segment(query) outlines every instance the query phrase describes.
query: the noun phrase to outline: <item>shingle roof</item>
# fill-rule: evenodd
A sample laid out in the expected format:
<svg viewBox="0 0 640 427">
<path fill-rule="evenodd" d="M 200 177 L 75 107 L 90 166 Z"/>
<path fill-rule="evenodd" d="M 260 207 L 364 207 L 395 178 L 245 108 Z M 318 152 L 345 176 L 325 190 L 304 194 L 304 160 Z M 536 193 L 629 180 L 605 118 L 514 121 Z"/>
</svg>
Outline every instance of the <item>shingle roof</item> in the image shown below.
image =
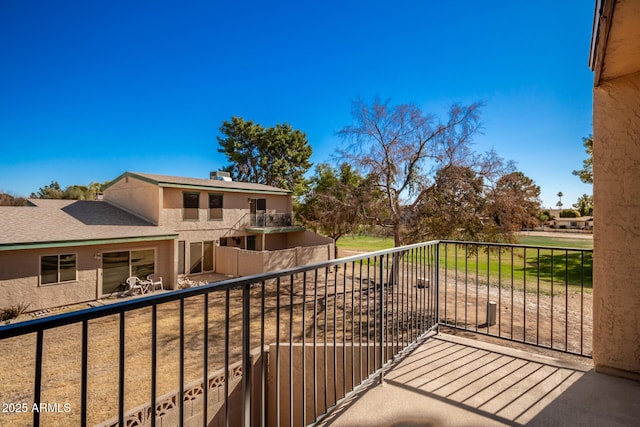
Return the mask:
<svg viewBox="0 0 640 427">
<path fill-rule="evenodd" d="M 152 240 L 166 236 L 176 236 L 175 230 L 156 226 L 142 219 L 102 201 L 86 201 L 33 199 L 29 201 L 36 206 L 0 206 L 0 249 L 10 246 L 40 243 L 105 240 L 138 238 L 144 240 Z"/>
<path fill-rule="evenodd" d="M 257 192 L 262 193 L 291 194 L 291 191 L 271 186 L 260 184 L 235 181 L 223 181 L 219 180 L 195 178 L 171 176 L 133 172 L 125 172 L 107 185 L 107 189 L 111 185 L 127 176 L 137 178 L 161 186 L 175 186 L 189 188 L 207 188 L 231 191 L 235 190 L 238 191 Z"/>
</svg>

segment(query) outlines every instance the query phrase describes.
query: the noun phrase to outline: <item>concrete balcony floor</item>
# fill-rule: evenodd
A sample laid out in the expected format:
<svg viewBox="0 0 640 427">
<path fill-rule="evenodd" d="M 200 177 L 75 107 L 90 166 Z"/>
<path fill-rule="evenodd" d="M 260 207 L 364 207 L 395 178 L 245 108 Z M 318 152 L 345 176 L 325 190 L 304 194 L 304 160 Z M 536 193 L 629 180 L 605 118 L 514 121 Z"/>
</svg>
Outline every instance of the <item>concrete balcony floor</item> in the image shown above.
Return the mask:
<svg viewBox="0 0 640 427">
<path fill-rule="evenodd" d="M 516 426 L 640 426 L 640 383 L 629 380 L 596 373 L 589 359 L 582 361 L 560 359 L 446 334 L 431 335 L 395 362 L 385 373 L 385 382 L 381 385 L 377 380 L 346 401 L 333 413 L 318 425 L 324 426 Z"/>
</svg>

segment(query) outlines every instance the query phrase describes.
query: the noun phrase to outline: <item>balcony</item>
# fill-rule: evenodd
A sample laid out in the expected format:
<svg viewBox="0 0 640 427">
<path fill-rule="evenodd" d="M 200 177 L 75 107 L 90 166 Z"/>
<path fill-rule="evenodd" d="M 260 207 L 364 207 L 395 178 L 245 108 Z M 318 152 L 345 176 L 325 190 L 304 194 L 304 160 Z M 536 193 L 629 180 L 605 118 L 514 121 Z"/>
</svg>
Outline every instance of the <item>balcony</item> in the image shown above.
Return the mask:
<svg viewBox="0 0 640 427">
<path fill-rule="evenodd" d="M 385 374 L 383 386 L 378 379 L 346 401 L 317 426 L 347 427 L 356 426 L 542 426 L 636 426 L 640 418 L 640 389 L 635 382 L 594 372 L 591 363 L 553 357 L 447 334 L 426 336 L 404 356 L 391 365 Z"/>
<path fill-rule="evenodd" d="M 591 361 L 591 250 L 440 241 L 414 245 L 202 286 L 0 327 L 0 394 L 3 402 L 13 402 L 10 413 L 0 413 L 0 425 L 98 425 L 102 426 L 257 425 L 461 425 L 580 424 L 586 415 L 592 424 L 629 425 L 640 419 L 640 391 L 634 382 L 593 373 Z"/>
<path fill-rule="evenodd" d="M 264 234 L 305 231 L 304 227 L 292 225 L 292 215 L 284 213 L 258 213 L 249 215 L 249 225 L 245 231 L 258 234 Z"/>
</svg>

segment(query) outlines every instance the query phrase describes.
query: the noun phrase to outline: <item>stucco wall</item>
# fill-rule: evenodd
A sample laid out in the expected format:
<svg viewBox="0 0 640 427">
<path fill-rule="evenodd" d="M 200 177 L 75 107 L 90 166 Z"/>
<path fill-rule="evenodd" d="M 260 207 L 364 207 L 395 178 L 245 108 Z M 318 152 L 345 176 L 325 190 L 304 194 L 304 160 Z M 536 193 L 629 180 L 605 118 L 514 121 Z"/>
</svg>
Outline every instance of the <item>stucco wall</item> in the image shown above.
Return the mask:
<svg viewBox="0 0 640 427">
<path fill-rule="evenodd" d="M 296 253 L 297 261 L 298 265 L 304 265 L 328 260 L 332 259 L 333 253 L 333 244 L 326 245 L 321 245 L 309 247 L 296 247 Z"/>
<path fill-rule="evenodd" d="M 323 236 L 313 232 L 307 231 L 301 231 L 303 232 L 289 233 L 288 236 L 288 247 L 294 247 L 299 246 L 301 247 L 306 246 L 310 246 L 328 244 L 333 244 L 333 239 Z"/>
<path fill-rule="evenodd" d="M 302 247 L 292 248 L 274 251 L 251 251 L 228 247 L 216 247 L 216 273 L 225 274 L 235 276 L 245 276 L 275 271 L 327 260 L 330 259 L 333 252 L 333 244 L 308 247 Z"/>
<path fill-rule="evenodd" d="M 291 213 L 290 195 L 265 195 L 250 193 L 235 193 L 218 191 L 188 190 L 173 188 L 163 188 L 163 210 L 160 224 L 182 230 L 200 230 L 204 229 L 217 230 L 225 230 L 224 236 L 231 236 L 249 225 L 249 199 L 258 198 L 266 198 L 267 212 L 274 213 Z M 183 220 L 183 192 L 197 192 L 200 196 L 199 202 L 200 206 L 198 220 Z M 223 220 L 210 220 L 208 209 L 208 194 L 223 194 Z"/>
<path fill-rule="evenodd" d="M 162 203 L 161 197 L 162 197 L 161 189 L 155 185 L 130 177 L 125 177 L 108 188 L 104 192 L 104 200 L 124 210 L 142 217 L 156 225 L 160 225 L 160 207 Z"/>
<path fill-rule="evenodd" d="M 268 252 L 269 256 L 265 261 L 265 271 L 275 271 L 294 267 L 300 265 L 297 261 L 297 251 L 294 247 L 290 249 L 286 249 L 275 251 Z"/>
<path fill-rule="evenodd" d="M 237 270 L 239 276 L 246 276 L 263 273 L 265 270 L 265 258 L 269 258 L 269 252 L 248 251 L 244 250 L 236 249 L 238 256 L 238 266 Z"/>
<path fill-rule="evenodd" d="M 94 260 L 95 248 L 87 247 L 74 247 L 53 250 L 49 249 L 10 251 L 0 251 L 0 296 L 0 308 L 21 304 L 28 304 L 28 311 L 62 306 L 96 299 L 97 269 L 100 261 Z M 58 255 L 60 254 L 77 254 L 77 281 L 55 284 L 39 285 L 40 255 Z"/>
<path fill-rule="evenodd" d="M 215 248 L 216 268 L 216 272 L 222 274 L 230 275 L 236 277 L 238 276 L 238 249 L 231 247 L 225 247 L 219 246 Z"/>
<path fill-rule="evenodd" d="M 102 295 L 101 259 L 96 259 L 96 255 L 106 252 L 141 249 L 155 249 L 155 263 L 156 273 L 163 278 L 164 289 L 172 288 L 174 284 L 173 241 L 167 241 L 87 246 L 47 249 L 0 251 L 0 296 L 0 308 L 21 304 L 29 304 L 28 311 L 32 311 L 74 304 L 99 299 Z M 40 255 L 59 255 L 61 254 L 77 254 L 76 266 L 77 270 L 77 280 L 63 283 L 39 285 L 40 266 Z"/>
<path fill-rule="evenodd" d="M 593 356 L 596 368 L 602 371 L 619 371 L 640 377 L 640 275 L 640 264 L 637 259 L 640 252 L 640 101 L 640 74 L 636 74 L 607 82 L 594 89 L 594 204 L 597 210 L 598 224 L 594 231 L 594 327 Z"/>
<path fill-rule="evenodd" d="M 268 234 L 264 236 L 265 240 L 265 250 L 278 250 L 285 249 L 289 247 L 288 242 L 288 237 L 287 239 L 288 234 L 282 233 L 277 234 Z M 261 241 L 262 236 L 257 234 L 256 239 L 257 241 Z"/>
</svg>

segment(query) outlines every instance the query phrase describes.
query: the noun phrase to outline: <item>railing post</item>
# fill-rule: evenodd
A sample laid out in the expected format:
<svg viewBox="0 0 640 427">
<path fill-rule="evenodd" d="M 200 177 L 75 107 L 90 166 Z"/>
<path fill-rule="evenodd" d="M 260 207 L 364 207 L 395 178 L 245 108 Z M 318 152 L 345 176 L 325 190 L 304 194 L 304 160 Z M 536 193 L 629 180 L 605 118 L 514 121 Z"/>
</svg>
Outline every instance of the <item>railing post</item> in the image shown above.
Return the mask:
<svg viewBox="0 0 640 427">
<path fill-rule="evenodd" d="M 242 298 L 243 303 L 242 316 L 242 384 L 243 402 L 242 423 L 244 427 L 250 427 L 251 403 L 251 383 L 250 379 L 251 371 L 250 346 L 250 285 L 246 283 L 243 287 Z"/>
<path fill-rule="evenodd" d="M 379 266 L 380 278 L 380 358 L 381 364 L 380 379 L 380 383 L 384 385 L 384 364 L 385 366 L 384 353 L 385 355 L 384 348 L 385 344 L 384 337 L 385 336 L 384 307 L 385 306 L 384 301 L 385 296 L 384 291 L 385 286 L 384 265 L 384 255 L 380 255 L 380 268 Z"/>
<path fill-rule="evenodd" d="M 440 297 L 439 293 L 440 275 L 440 247 L 441 243 L 439 240 L 436 244 L 435 275 L 434 291 L 435 309 L 435 313 L 436 333 L 439 333 L 440 320 L 439 313 L 440 315 L 439 307 Z"/>
</svg>

